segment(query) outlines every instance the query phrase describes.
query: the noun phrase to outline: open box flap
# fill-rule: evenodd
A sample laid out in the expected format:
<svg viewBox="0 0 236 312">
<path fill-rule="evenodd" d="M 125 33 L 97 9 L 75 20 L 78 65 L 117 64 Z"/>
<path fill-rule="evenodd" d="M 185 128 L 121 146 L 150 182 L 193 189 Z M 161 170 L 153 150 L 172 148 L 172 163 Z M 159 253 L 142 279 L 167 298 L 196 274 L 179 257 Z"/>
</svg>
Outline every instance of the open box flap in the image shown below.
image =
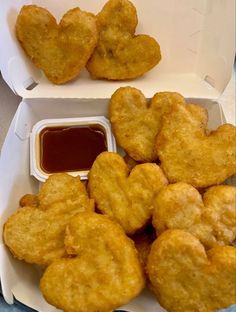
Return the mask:
<svg viewBox="0 0 236 312">
<path fill-rule="evenodd" d="M 131 85 L 140 89 L 148 98 L 158 91 L 178 91 L 186 97 L 207 98 L 216 99 L 223 91 L 229 81 L 234 60 L 234 50 L 235 4 L 234 0 L 223 1 L 219 0 L 182 0 L 178 1 L 172 0 L 149 0 L 148 4 L 142 0 L 132 0 L 138 11 L 139 22 L 136 33 L 146 33 L 157 39 L 161 46 L 162 58 L 160 64 L 139 79 L 120 82 L 111 82 L 99 80 L 92 80 L 86 70 L 82 71 L 79 77 L 72 82 L 59 86 L 54 85 L 47 80 L 40 70 L 35 67 L 25 55 L 16 39 L 14 29 L 17 15 L 22 5 L 32 3 L 46 8 L 59 20 L 68 9 L 77 6 L 84 10 L 95 13 L 99 12 L 106 1 L 102 0 L 98 1 L 86 0 L 61 0 L 60 3 L 50 0 L 37 0 L 33 1 L 25 0 L 12 1 L 2 0 L 0 15 L 1 22 L 0 39 L 1 50 L 0 67 L 4 78 L 12 90 L 23 98 L 49 97 L 60 98 L 109 98 L 114 91 L 121 86 Z"/>
</svg>

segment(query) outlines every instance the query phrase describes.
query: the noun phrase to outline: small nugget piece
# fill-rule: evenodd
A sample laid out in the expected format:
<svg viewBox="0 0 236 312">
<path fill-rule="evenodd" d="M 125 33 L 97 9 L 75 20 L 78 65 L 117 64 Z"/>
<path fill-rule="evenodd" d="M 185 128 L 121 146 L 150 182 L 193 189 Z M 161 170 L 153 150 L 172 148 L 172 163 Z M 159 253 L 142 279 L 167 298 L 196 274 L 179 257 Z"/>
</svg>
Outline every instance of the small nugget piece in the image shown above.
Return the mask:
<svg viewBox="0 0 236 312">
<path fill-rule="evenodd" d="M 153 207 L 153 200 L 162 187 L 168 184 L 168 182 L 160 168 L 155 164 L 147 163 L 135 166 L 131 172 L 121 156 L 115 153 L 109 152 L 102 152 L 96 159 L 89 173 L 89 182 L 88 186 L 90 195 L 95 201 L 98 210 L 104 214 L 106 214 L 119 223 L 123 228 L 127 234 L 132 234 L 139 229 L 140 229 L 147 223 L 151 216 Z"/>
<path fill-rule="evenodd" d="M 26 194 L 20 199 L 19 203 L 21 207 L 27 206 L 36 207 L 39 205 L 38 196 L 33 194 Z"/>
<path fill-rule="evenodd" d="M 55 18 L 46 9 L 33 5 L 27 5 L 22 7 L 16 22 L 16 35 L 25 52 L 31 60 L 38 68 L 42 69 L 49 80 L 56 84 L 62 84 L 76 77 L 85 66 L 95 47 L 98 39 L 98 34 L 96 24 L 96 18 L 90 13 L 84 12 L 77 8 L 69 10 L 62 18 L 58 26 Z"/>
<path fill-rule="evenodd" d="M 156 141 L 156 137 L 160 129 L 162 120 L 162 116 L 170 111 L 174 103 L 178 103 L 181 105 L 185 105 L 185 99 L 180 94 L 173 92 L 161 92 L 155 94 L 149 103 L 147 101 L 141 91 L 132 87 L 121 87 L 115 91 L 110 100 L 109 107 L 109 118 L 112 125 L 112 129 L 118 143 L 131 157 L 137 161 L 150 162 L 155 161 L 157 157 L 155 146 Z"/>
<path fill-rule="evenodd" d="M 134 35 L 136 27 L 138 22 L 136 10 L 133 4 L 127 0 L 109 0 L 104 6 L 101 12 L 97 15 L 97 19 L 99 31 L 99 37 L 98 44 L 87 65 L 87 68 L 93 78 L 103 78 L 111 80 L 117 80 L 132 79 L 140 76 L 151 69 L 158 64 L 161 59 L 160 47 L 155 39 L 147 35 Z"/>
<path fill-rule="evenodd" d="M 132 242 L 125 234 L 120 226 L 112 221 L 106 216 L 93 213 L 81 213 L 72 219 L 68 226 L 65 241 L 68 253 L 73 255 L 75 258 L 61 259 L 51 264 L 46 270 L 40 282 L 40 288 L 45 298 L 48 302 L 56 307 L 68 312 L 85 312 L 112 311 L 116 308 L 127 303 L 139 294 L 143 288 L 145 283 L 143 273 L 138 258 L 137 252 Z"/>
<path fill-rule="evenodd" d="M 181 182 L 186 182 L 198 188 L 205 187 L 221 183 L 236 172 L 236 129 L 233 125 L 227 124 L 222 125 L 216 130 L 208 133 L 207 126 L 207 111 L 197 105 L 183 105 L 175 104 L 171 112 L 163 117 L 163 122 L 161 130 L 157 137 L 156 145 L 157 153 L 161 162 L 161 167 L 165 173 L 170 183 Z"/>
<path fill-rule="evenodd" d="M 231 306 L 236 300 L 236 281 L 235 277 L 236 263 L 236 248 L 231 246 L 215 247 L 206 252 L 199 240 L 189 233 L 181 230 L 167 230 L 157 238 L 153 244 L 148 258 L 147 271 L 154 291 L 160 304 L 169 312 L 181 312 L 185 311 L 192 312 L 196 311 L 207 312 L 212 312 Z"/>
<path fill-rule="evenodd" d="M 158 232 L 162 232 L 168 229 L 181 229 L 189 232 L 198 238 L 205 247 L 210 248 L 219 245 L 227 245 L 233 242 L 236 237 L 236 209 L 235 205 L 236 201 L 236 187 L 227 185 L 214 186 L 209 188 L 204 194 L 202 199 L 200 194 L 195 188 L 188 184 L 181 182 L 175 184 L 171 184 L 163 188 L 159 193 L 154 201 L 153 219 L 152 220 L 153 225 Z"/>
<path fill-rule="evenodd" d="M 127 154 L 126 153 L 123 157 L 124 160 L 128 167 L 130 171 L 137 165 L 141 163 L 134 160 L 134 159 Z"/>
</svg>

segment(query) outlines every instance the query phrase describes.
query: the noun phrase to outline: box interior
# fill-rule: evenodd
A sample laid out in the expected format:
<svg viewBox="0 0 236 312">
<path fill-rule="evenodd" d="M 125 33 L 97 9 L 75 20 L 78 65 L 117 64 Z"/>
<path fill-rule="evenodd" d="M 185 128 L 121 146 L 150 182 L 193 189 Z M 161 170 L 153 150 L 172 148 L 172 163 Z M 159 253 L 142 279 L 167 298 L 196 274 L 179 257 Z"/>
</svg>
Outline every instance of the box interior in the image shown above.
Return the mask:
<svg viewBox="0 0 236 312">
<path fill-rule="evenodd" d="M 102 115 L 107 117 L 107 112 L 108 100 L 84 100 L 48 99 L 30 99 L 22 101 L 11 124 L 4 144 L 2 149 L 0 167 L 1 176 L 0 185 L 0 231 L 2 232 L 4 223 L 11 214 L 18 208 L 18 204 L 20 197 L 27 193 L 38 193 L 39 183 L 34 177 L 30 176 L 29 147 L 29 140 L 31 131 L 34 124 L 40 120 L 54 117 L 58 118 L 96 116 Z M 0 236 L 0 272 L 3 294 L 8 303 L 13 303 L 14 297 L 21 302 L 39 311 L 55 311 L 55 309 L 49 306 L 42 297 L 38 288 L 40 273 L 36 267 L 14 259 L 2 242 L 2 236 Z M 159 312 L 164 311 L 149 292 L 145 292 L 123 308 L 125 309 L 137 312 Z M 188 102 L 199 104 L 207 108 L 209 115 L 209 128 L 214 129 L 223 122 L 224 118 L 219 103 L 207 99 L 187 99 Z"/>
<path fill-rule="evenodd" d="M 23 98 L 47 97 L 78 98 L 108 98 L 119 86 L 131 85 L 141 89 L 146 96 L 151 97 L 156 91 L 178 91 L 186 97 L 217 98 L 222 92 L 230 79 L 235 50 L 234 42 L 235 10 L 235 0 L 222 1 L 218 0 L 157 0 L 149 0 L 148 5 L 142 0 L 132 0 L 137 9 L 139 21 L 135 34 L 145 33 L 153 36 L 160 43 L 162 54 L 162 60 L 156 67 L 138 79 L 120 82 L 115 82 L 100 80 L 92 80 L 84 68 L 79 77 L 72 82 L 58 86 L 54 85 L 47 80 L 40 70 L 35 67 L 25 55 L 16 39 L 14 30 L 16 18 L 23 4 L 36 4 L 46 8 L 59 20 L 68 9 L 78 6 L 83 10 L 97 14 L 103 7 L 105 0 L 95 1 L 90 0 L 70 1 L 37 0 L 32 1 L 24 0 L 12 1 L 2 0 L 0 16 L 1 20 L 0 43 L 2 47 L 0 65 L 3 77 L 11 88 Z"/>
</svg>

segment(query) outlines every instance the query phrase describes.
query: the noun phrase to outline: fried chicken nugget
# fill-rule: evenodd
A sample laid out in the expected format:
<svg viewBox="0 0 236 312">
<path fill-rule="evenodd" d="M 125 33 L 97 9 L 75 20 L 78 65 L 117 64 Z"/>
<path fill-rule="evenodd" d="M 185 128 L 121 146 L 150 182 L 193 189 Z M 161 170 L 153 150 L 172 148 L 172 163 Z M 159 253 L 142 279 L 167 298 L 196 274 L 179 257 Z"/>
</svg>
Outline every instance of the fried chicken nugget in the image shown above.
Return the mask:
<svg viewBox="0 0 236 312">
<path fill-rule="evenodd" d="M 163 117 L 163 122 L 162 127 L 157 137 L 156 145 L 157 153 L 161 162 L 161 167 L 165 173 L 169 181 L 173 183 L 182 181 L 191 184 L 196 187 L 206 187 L 221 183 L 236 172 L 236 129 L 233 125 L 227 124 L 222 125 L 216 130 L 208 133 L 207 126 L 207 112 L 199 106 L 195 105 L 183 105 L 175 104 L 172 108 L 171 112 Z"/>
<path fill-rule="evenodd" d="M 74 258 L 68 259 L 61 259 L 51 264 L 46 270 L 40 282 L 40 288 L 46 300 L 51 304 L 67 312 L 107 312 L 127 303 L 141 292 L 144 286 L 144 277 L 133 242 L 126 236 L 121 227 L 106 216 L 93 213 L 81 213 L 74 217 L 71 221 L 67 228 L 65 242 L 68 253 L 74 255 Z"/>
<path fill-rule="evenodd" d="M 163 188 L 159 193 L 154 201 L 153 217 L 152 221 L 153 225 L 157 231 L 162 232 L 168 229 L 180 229 L 188 231 L 199 239 L 204 246 L 210 248 L 219 245 L 227 245 L 233 242 L 236 237 L 236 213 L 235 209 L 236 197 L 236 187 L 227 185 L 214 186 L 209 188 L 205 193 L 202 198 L 199 192 L 195 188 L 188 184 L 181 182 L 175 184 L 171 184 Z"/>
<path fill-rule="evenodd" d="M 231 305 L 236 302 L 236 281 L 235 277 L 236 263 L 236 248 L 231 246 L 215 247 L 206 252 L 199 240 L 189 233 L 181 230 L 169 230 L 161 234 L 153 244 L 148 258 L 147 271 L 155 293 L 160 304 L 169 312 L 196 312 L 213 312 Z"/>
<path fill-rule="evenodd" d="M 87 193 L 85 185 L 80 180 L 80 176 L 74 177 L 66 173 L 57 173 L 49 176 L 49 177 L 42 186 L 39 192 L 38 197 L 39 203 L 40 205 L 40 209 L 46 209 L 51 208 L 52 204 L 57 204 L 58 202 L 62 202 L 66 204 L 69 209 L 79 206 L 84 206 L 86 210 L 87 206 L 91 206 L 91 210 L 95 209 L 93 201 L 89 199 Z"/>
<path fill-rule="evenodd" d="M 138 22 L 136 10 L 133 4 L 127 0 L 109 0 L 104 6 L 101 12 L 97 15 L 97 19 L 99 31 L 99 37 L 98 44 L 87 64 L 87 68 L 93 78 L 103 78 L 111 80 L 117 80 L 132 79 L 140 76 L 151 69 L 158 64 L 161 59 L 160 47 L 155 39 L 147 35 L 134 35 L 136 27 Z"/>
<path fill-rule="evenodd" d="M 26 206 L 17 210 L 7 221 L 4 226 L 3 237 L 5 243 L 15 257 L 21 260 L 24 260 L 29 263 L 33 263 L 41 265 L 48 265 L 53 261 L 66 255 L 64 243 L 65 228 L 72 217 L 83 211 L 93 211 L 93 203 L 91 204 L 90 199 L 82 193 L 82 198 L 73 205 L 68 205 L 66 201 L 60 201 L 54 202 L 45 210 L 40 207 L 28 207 Z M 71 177 L 76 181 L 77 184 L 81 184 L 77 189 L 78 193 L 85 192 L 83 184 L 76 178 Z M 57 185 L 50 189 L 53 195 L 53 191 L 57 192 Z M 54 181 L 58 176 L 56 173 L 55 177 L 51 176 L 49 179 Z"/>
<path fill-rule="evenodd" d="M 96 24 L 96 18 L 91 13 L 83 12 L 78 7 L 68 11 L 62 18 L 58 26 L 55 18 L 46 9 L 33 5 L 27 5 L 22 7 L 16 22 L 16 34 L 18 39 L 26 54 L 37 67 L 43 70 L 48 79 L 55 84 L 62 84 L 76 77 L 85 66 L 95 47 L 98 39 L 98 34 Z"/>
<path fill-rule="evenodd" d="M 212 242 L 212 245 L 218 244 L 221 245 L 226 245 L 231 243 L 235 240 L 236 236 L 236 187 L 228 185 L 218 185 L 220 186 L 215 186 L 208 189 L 203 196 L 203 201 L 206 208 L 204 215 L 205 222 L 212 225 L 214 234 L 210 238 Z"/>
<path fill-rule="evenodd" d="M 95 201 L 97 208 L 101 213 L 106 214 L 119 223 L 123 228 L 127 234 L 134 234 L 134 232 L 143 227 L 147 222 L 150 219 L 153 207 L 153 200 L 162 187 L 168 183 L 167 180 L 159 167 L 155 164 L 148 163 L 135 166 L 135 168 L 129 173 L 128 167 L 121 156 L 115 153 L 109 152 L 103 152 L 95 160 L 89 174 L 89 180 L 88 187 L 90 195 Z"/>
<path fill-rule="evenodd" d="M 173 92 L 161 92 L 155 94 L 149 103 L 148 103 L 140 90 L 132 87 L 121 87 L 115 91 L 110 100 L 109 107 L 109 117 L 112 127 L 113 132 L 116 138 L 117 142 L 131 157 L 137 161 L 149 162 L 157 160 L 157 154 L 155 148 L 156 137 L 160 129 L 162 120 L 162 116 L 166 113 L 170 112 L 171 108 L 174 103 L 178 103 L 181 105 L 185 105 L 185 99 L 180 94 Z"/>
</svg>

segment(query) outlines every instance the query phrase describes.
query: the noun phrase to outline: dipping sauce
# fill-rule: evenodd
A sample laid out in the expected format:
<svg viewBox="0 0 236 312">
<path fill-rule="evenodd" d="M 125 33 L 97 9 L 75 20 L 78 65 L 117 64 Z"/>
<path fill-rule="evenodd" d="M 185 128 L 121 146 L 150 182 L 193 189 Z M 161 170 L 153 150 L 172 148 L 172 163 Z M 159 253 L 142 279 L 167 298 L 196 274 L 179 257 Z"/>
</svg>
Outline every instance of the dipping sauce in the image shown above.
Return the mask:
<svg viewBox="0 0 236 312">
<path fill-rule="evenodd" d="M 47 173 L 66 172 L 89 170 L 97 156 L 102 152 L 107 150 L 107 144 L 105 130 L 99 125 L 93 125 L 89 126 L 73 126 L 51 127 L 47 127 L 42 130 L 39 135 L 40 141 L 40 164 L 42 169 Z"/>
</svg>

